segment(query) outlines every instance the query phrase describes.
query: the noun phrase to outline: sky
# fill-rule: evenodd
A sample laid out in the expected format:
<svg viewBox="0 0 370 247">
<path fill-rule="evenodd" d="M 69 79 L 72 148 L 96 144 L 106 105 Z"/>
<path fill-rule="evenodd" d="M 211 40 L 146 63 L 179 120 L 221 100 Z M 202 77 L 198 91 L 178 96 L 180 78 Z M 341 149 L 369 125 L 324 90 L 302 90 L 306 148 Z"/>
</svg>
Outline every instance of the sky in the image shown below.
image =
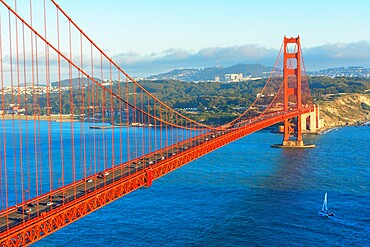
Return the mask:
<svg viewBox="0 0 370 247">
<path fill-rule="evenodd" d="M 91 39 L 133 76 L 146 76 L 179 68 L 199 68 L 219 65 L 228 66 L 238 63 L 259 63 L 273 66 L 284 36 L 295 36 L 300 35 L 303 54 L 307 71 L 331 67 L 348 66 L 359 66 L 370 67 L 370 1 L 364 0 L 260 0 L 133 0 L 57 0 L 57 2 L 88 35 Z"/>
</svg>

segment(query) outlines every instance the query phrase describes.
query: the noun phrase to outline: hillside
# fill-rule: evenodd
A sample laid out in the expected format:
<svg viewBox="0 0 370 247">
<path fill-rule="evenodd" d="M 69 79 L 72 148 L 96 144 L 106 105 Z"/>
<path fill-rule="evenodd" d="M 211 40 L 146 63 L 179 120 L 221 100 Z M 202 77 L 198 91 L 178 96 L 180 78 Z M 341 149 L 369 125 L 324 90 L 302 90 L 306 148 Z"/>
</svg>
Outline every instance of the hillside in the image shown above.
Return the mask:
<svg viewBox="0 0 370 247">
<path fill-rule="evenodd" d="M 51 86 L 56 87 L 60 86 L 63 87 L 68 87 L 71 85 L 75 88 L 79 87 L 83 87 L 87 85 L 91 85 L 91 83 L 93 82 L 86 78 L 84 78 L 80 77 L 82 78 L 77 78 L 67 79 L 61 80 L 60 83 L 58 81 L 54 82 L 51 82 Z M 96 81 L 101 82 L 101 80 L 97 78 L 94 78 Z"/>
<path fill-rule="evenodd" d="M 246 110 L 252 103 L 265 85 L 267 79 L 259 79 L 232 83 L 210 82 L 203 82 L 195 83 L 182 81 L 166 80 L 146 80 L 140 82 L 141 85 L 171 107 L 196 120 L 209 124 L 219 125 L 230 121 Z M 309 77 L 309 83 L 314 102 L 319 104 L 322 109 L 321 114 L 325 121 L 326 128 L 338 125 L 354 124 L 357 122 L 369 121 L 370 115 L 370 79 L 362 78 L 349 78 Z M 68 114 L 70 111 L 70 91 L 62 91 L 62 98 L 63 114 Z M 71 84 L 76 87 L 90 83 L 85 79 L 74 78 L 71 80 L 63 80 L 60 84 L 67 87 Z M 52 106 L 51 113 L 56 115 L 60 110 L 58 98 L 61 94 L 51 94 L 50 98 L 50 102 Z M 76 115 L 81 108 L 80 103 L 81 90 L 72 90 Z M 46 114 L 47 94 L 41 94 L 38 102 L 41 115 Z M 25 105 L 34 106 L 35 102 L 33 102 L 32 97 L 26 98 L 21 97 L 21 105 Z M 4 93 L 3 105 L 9 106 L 12 102 L 11 94 Z M 96 92 L 95 98 L 98 99 L 95 104 L 103 104 L 98 100 L 101 99 L 102 90 Z M 114 81 L 113 85 L 109 84 L 113 91 L 117 92 L 119 83 Z M 278 80 L 272 79 L 269 86 L 280 85 Z M 26 113 L 32 114 L 34 108 L 27 108 Z M 88 97 L 89 90 L 84 90 L 85 98 Z M 273 88 L 268 88 L 265 90 L 273 90 Z"/>
<path fill-rule="evenodd" d="M 328 97 L 325 101 L 317 102 L 320 104 L 320 108 L 321 118 L 323 118 L 325 127 L 329 127 L 349 125 L 353 125 L 357 123 L 362 123 L 370 120 L 370 94 L 347 94 L 345 95 L 339 95 Z"/>
<path fill-rule="evenodd" d="M 258 64 L 238 64 L 228 67 L 211 67 L 200 69 L 176 69 L 169 72 L 151 76 L 147 79 L 168 80 L 178 80 L 191 82 L 196 81 L 214 81 L 216 76 L 221 78 L 221 82 L 225 75 L 226 74 L 237 74 L 242 73 L 244 77 L 249 77 L 253 78 L 260 77 L 267 77 L 273 68 L 269 66 L 265 66 Z"/>
<path fill-rule="evenodd" d="M 272 66 L 266 66 L 258 64 L 237 64 L 232 66 L 226 67 L 209 67 L 201 69 L 200 68 L 178 69 L 172 70 L 172 71 L 148 77 L 147 79 L 152 80 L 178 80 L 191 82 L 198 81 L 211 81 L 215 80 L 215 76 L 220 77 L 222 82 L 226 74 L 238 74 L 242 73 L 243 77 L 260 78 L 266 78 L 272 70 Z M 356 79 L 360 80 L 364 78 L 370 78 L 370 68 L 365 68 L 361 66 L 351 66 L 345 67 L 329 68 L 317 71 L 307 71 L 307 75 L 314 77 L 342 78 L 351 79 Z M 282 71 L 277 70 L 278 73 Z"/>
</svg>

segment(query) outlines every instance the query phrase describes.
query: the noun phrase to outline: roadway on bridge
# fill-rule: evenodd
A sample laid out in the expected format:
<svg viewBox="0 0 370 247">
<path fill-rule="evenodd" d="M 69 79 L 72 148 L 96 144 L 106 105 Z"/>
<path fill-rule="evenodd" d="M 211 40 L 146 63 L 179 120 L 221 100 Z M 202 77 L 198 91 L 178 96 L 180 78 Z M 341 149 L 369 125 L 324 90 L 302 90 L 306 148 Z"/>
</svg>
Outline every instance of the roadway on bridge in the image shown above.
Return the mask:
<svg viewBox="0 0 370 247">
<path fill-rule="evenodd" d="M 65 187 L 61 188 L 54 192 L 43 195 L 37 198 L 19 205 L 17 205 L 8 210 L 1 213 L 0 218 L 0 233 L 27 222 L 37 217 L 44 217 L 46 214 L 63 206 L 67 207 L 80 197 L 87 195 L 95 190 L 102 188 L 112 183 L 120 180 L 123 181 L 129 176 L 143 170 L 159 163 L 160 162 L 175 156 L 182 152 L 201 144 L 211 139 L 224 134 L 223 130 L 222 131 L 212 132 L 184 141 L 175 147 L 169 147 L 133 160 L 118 166 L 106 170 L 76 182 Z"/>
</svg>

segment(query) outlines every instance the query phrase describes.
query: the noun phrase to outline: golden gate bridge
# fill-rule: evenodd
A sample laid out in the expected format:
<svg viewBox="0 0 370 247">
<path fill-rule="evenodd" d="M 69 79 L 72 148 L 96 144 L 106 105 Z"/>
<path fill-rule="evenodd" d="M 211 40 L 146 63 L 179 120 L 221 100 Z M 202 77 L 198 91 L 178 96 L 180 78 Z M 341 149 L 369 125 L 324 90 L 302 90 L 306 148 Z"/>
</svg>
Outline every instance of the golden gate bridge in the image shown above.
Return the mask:
<svg viewBox="0 0 370 247">
<path fill-rule="evenodd" d="M 219 126 L 211 126 L 195 121 L 167 105 L 133 79 L 101 49 L 97 46 L 54 0 L 46 1 L 14 1 L 10 3 L 0 0 L 0 81 L 1 85 L 0 138 L 0 246 L 25 246 L 33 243 L 139 188 L 151 186 L 153 181 L 190 162 L 244 136 L 278 123 L 283 123 L 284 140 L 276 147 L 295 148 L 313 147 L 302 142 L 302 131 L 314 131 L 320 127 L 318 108 L 313 104 L 305 72 L 299 37 L 284 38 L 280 51 L 270 76 L 256 99 L 246 111 L 229 123 Z M 282 77 L 278 67 L 279 61 L 283 64 Z"/>
</svg>

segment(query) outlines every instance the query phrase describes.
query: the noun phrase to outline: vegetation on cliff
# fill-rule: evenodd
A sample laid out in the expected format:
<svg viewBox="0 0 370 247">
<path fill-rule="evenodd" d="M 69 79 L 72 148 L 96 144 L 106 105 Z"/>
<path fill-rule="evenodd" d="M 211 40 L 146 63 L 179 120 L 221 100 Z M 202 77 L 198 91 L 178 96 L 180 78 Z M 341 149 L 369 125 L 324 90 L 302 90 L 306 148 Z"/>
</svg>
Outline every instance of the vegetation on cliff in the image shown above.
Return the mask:
<svg viewBox="0 0 370 247">
<path fill-rule="evenodd" d="M 324 126 L 328 127 L 359 124 L 365 122 L 370 121 L 370 94 L 358 94 L 344 94 L 332 96 L 328 96 L 318 102 L 320 106 L 320 115 L 324 120 Z"/>
<path fill-rule="evenodd" d="M 143 86 L 147 88 L 161 99 L 171 106 L 199 121 L 203 121 L 209 124 L 219 124 L 229 121 L 242 112 L 251 104 L 266 83 L 266 78 L 261 80 L 249 81 L 223 84 L 216 82 L 210 82 L 192 83 L 176 81 L 146 81 L 142 82 Z M 360 122 L 368 121 L 370 117 L 370 79 L 360 78 L 350 78 L 308 77 L 309 84 L 314 103 L 319 104 L 322 109 L 320 114 L 324 119 L 325 126 L 331 126 L 353 124 Z M 190 109 L 190 111 L 196 109 L 193 113 L 182 109 Z"/>
</svg>

